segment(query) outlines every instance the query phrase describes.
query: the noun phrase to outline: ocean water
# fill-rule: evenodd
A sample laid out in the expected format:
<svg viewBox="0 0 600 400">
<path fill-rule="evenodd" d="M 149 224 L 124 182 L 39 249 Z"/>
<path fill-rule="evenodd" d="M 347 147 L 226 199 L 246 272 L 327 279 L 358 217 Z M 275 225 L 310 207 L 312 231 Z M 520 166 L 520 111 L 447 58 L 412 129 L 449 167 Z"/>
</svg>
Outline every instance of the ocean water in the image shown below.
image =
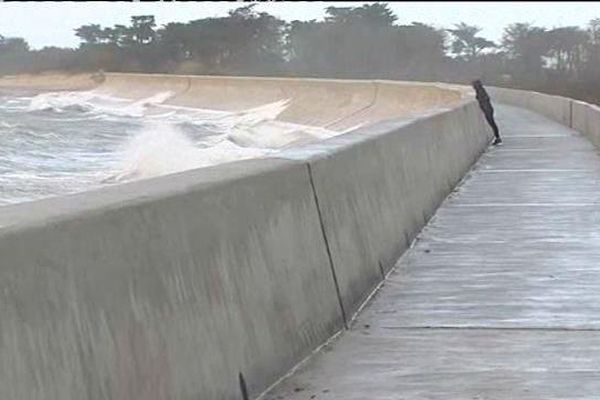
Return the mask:
<svg viewBox="0 0 600 400">
<path fill-rule="evenodd" d="M 38 93 L 0 90 L 0 206 L 88 190 L 95 188 L 238 160 L 268 156 L 302 142 L 325 139 L 343 132 L 276 121 L 276 117 L 289 106 L 289 98 L 251 109 L 231 112 L 174 107 L 163 104 L 173 93 L 167 92 L 158 93 L 144 100 L 133 101 L 98 94 L 93 91 Z"/>
</svg>

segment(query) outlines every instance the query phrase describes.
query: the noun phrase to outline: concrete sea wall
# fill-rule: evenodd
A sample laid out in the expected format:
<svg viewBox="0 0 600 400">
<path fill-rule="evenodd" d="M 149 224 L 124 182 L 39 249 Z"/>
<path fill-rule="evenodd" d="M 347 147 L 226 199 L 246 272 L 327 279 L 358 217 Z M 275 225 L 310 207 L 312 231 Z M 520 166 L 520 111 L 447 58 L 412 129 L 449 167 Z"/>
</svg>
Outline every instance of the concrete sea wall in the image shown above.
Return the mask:
<svg viewBox="0 0 600 400">
<path fill-rule="evenodd" d="M 2 338 L 0 349 L 0 397 L 10 399 L 234 399 L 239 397 L 237 374 L 242 371 L 255 393 L 337 331 L 342 321 L 306 165 L 277 159 L 241 162 L 91 192 L 20 205 L 0 208 L 0 271 Z"/>
<path fill-rule="evenodd" d="M 472 96 L 463 96 L 446 109 L 400 119 L 387 119 L 343 135 L 282 152 L 279 157 L 236 162 L 65 196 L 0 208 L 0 398 L 46 400 L 116 399 L 120 400 L 207 399 L 239 400 L 238 373 L 242 373 L 254 398 L 352 320 L 353 315 L 482 152 L 492 137 Z M 377 119 L 394 112 L 394 99 L 389 85 L 372 102 L 379 102 Z M 354 94 L 334 80 L 327 87 L 337 87 L 345 105 L 352 98 L 362 105 L 366 95 Z M 170 87 L 158 80 L 151 89 L 135 84 L 136 97 Z M 181 81 L 173 84 L 185 96 L 191 96 L 193 86 Z M 361 107 L 345 115 L 350 118 L 367 108 Z M 378 87 L 373 83 L 362 83 L 356 87 Z M 301 105 L 311 103 L 307 93 Z"/>
<path fill-rule="evenodd" d="M 453 107 L 470 90 L 466 87 L 444 84 L 409 82 L 357 80 L 335 80 L 306 78 L 236 77 L 167 75 L 159 74 L 108 73 L 100 75 L 79 74 L 73 75 L 49 74 L 8 76 L 0 77 L 0 88 L 12 88 L 52 90 L 92 90 L 97 94 L 114 96 L 141 102 L 160 93 L 169 92 L 170 96 L 160 104 L 228 111 L 240 111 L 283 100 L 290 100 L 287 107 L 276 119 L 281 121 L 328 128 L 334 130 L 344 130 L 383 119 L 416 114 L 430 109 Z"/>
<path fill-rule="evenodd" d="M 288 107 L 276 118 L 281 121 L 321 127 L 336 130 L 343 130 L 362 124 L 375 122 L 382 119 L 417 113 L 436 107 L 451 107 L 463 97 L 465 88 L 457 86 L 406 82 L 355 80 L 344 80 L 242 77 L 198 76 L 177 76 L 153 74 L 106 74 L 104 82 L 95 89 L 97 92 L 140 100 L 161 92 L 170 91 L 174 95 L 163 103 L 169 105 L 232 111 L 257 107 L 284 99 L 290 99 Z"/>
<path fill-rule="evenodd" d="M 589 139 L 596 147 L 600 147 L 600 106 L 590 104 L 580 101 L 572 100 L 572 128 L 586 135 Z"/>
<path fill-rule="evenodd" d="M 489 92 L 492 99 L 494 101 L 520 107 L 534 111 L 571 128 L 585 135 L 596 147 L 600 147 L 600 107 L 584 102 L 568 98 L 535 92 L 494 87 L 490 87 Z"/>
<path fill-rule="evenodd" d="M 481 113 L 476 103 L 470 102 L 448 111 L 400 122 L 387 121 L 346 134 L 342 139 L 322 142 L 286 152 L 281 156 L 308 160 L 321 212 L 345 313 L 349 319 L 403 252 L 426 223 L 437 207 L 474 163 L 488 142 L 487 127 L 481 120 Z"/>
<path fill-rule="evenodd" d="M 536 112 L 562 124 L 567 126 L 571 126 L 571 104 L 572 100 L 568 98 L 529 91 L 493 87 L 488 89 L 491 98 L 496 101 L 524 108 Z"/>
</svg>

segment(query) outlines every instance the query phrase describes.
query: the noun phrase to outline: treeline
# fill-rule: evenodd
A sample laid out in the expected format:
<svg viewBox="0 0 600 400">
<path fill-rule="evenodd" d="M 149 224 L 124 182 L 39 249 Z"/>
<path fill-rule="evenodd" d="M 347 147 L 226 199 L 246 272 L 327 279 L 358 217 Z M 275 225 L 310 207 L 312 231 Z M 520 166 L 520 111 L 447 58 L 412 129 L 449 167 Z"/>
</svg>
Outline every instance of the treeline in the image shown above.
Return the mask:
<svg viewBox="0 0 600 400">
<path fill-rule="evenodd" d="M 352 7 L 327 7 L 324 20 L 286 22 L 265 12 L 257 12 L 253 3 L 234 10 L 224 17 L 206 18 L 183 23 L 171 23 L 158 27 L 153 16 L 133 16 L 130 24 L 105 27 L 94 24 L 78 27 L 74 33 L 82 40 L 78 49 L 49 47 L 32 51 L 22 38 L 0 38 L 0 73 L 37 72 L 49 70 L 82 71 L 101 70 L 119 72 L 195 74 L 302 76 L 332 78 L 372 78 L 455 82 L 464 83 L 480 76 L 487 84 L 545 91 L 600 103 L 600 19 L 592 19 L 586 27 L 548 28 L 519 23 L 506 26 L 501 42 L 496 43 L 480 36 L 481 28 L 461 23 L 447 29 L 438 29 L 423 23 L 399 24 L 396 16 L 384 2 Z"/>
</svg>

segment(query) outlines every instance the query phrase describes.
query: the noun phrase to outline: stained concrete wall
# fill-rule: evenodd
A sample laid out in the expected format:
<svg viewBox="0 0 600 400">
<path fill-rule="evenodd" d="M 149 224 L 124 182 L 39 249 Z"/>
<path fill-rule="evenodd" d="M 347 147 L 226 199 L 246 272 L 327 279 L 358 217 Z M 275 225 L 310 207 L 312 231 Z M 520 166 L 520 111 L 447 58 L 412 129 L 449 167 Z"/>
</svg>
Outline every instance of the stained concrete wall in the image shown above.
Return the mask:
<svg viewBox="0 0 600 400">
<path fill-rule="evenodd" d="M 343 326 L 344 319 L 348 320 L 486 146 L 490 134 L 471 95 L 449 109 L 418 117 L 382 121 L 370 127 L 282 153 L 279 158 L 237 162 L 67 196 L 0 208 L 0 397 L 15 399 L 75 400 L 88 399 L 240 399 L 237 375 L 242 372 L 254 397 Z"/>
</svg>

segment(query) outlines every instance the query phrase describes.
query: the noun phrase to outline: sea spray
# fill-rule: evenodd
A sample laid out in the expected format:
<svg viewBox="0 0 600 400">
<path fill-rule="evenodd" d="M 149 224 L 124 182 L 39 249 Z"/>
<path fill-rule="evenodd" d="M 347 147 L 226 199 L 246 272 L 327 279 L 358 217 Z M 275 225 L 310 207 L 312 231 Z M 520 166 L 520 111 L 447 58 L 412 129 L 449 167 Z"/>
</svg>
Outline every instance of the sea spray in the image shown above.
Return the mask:
<svg viewBox="0 0 600 400">
<path fill-rule="evenodd" d="M 137 100 L 130 100 L 99 94 L 93 91 L 83 91 L 79 92 L 57 92 L 43 93 L 32 97 L 26 110 L 30 112 L 39 111 L 52 111 L 58 113 L 63 113 L 67 110 L 128 117 L 143 117 L 148 108 L 159 105 L 168 99 L 173 96 L 174 92 L 169 91 L 156 93 L 155 95 L 145 98 Z"/>
<path fill-rule="evenodd" d="M 171 124 L 158 121 L 145 124 L 141 132 L 130 139 L 120 151 L 122 160 L 119 170 L 110 180 L 117 181 L 148 178 L 186 170 L 210 166 L 226 162 L 263 156 L 269 152 L 261 149 L 241 147 L 226 139 L 220 141 L 207 148 L 199 148 L 182 132 L 176 127 Z"/>
<path fill-rule="evenodd" d="M 123 99 L 92 91 L 45 93 L 32 96 L 0 96 L 0 201 L 0 205 L 83 191 L 109 184 L 153 177 L 240 160 L 274 155 L 283 149 L 310 141 L 325 139 L 343 132 L 296 124 L 283 120 L 292 100 L 284 99 L 239 111 L 207 110 L 163 104 L 172 96 L 173 92 L 161 92 L 139 100 Z"/>
</svg>

